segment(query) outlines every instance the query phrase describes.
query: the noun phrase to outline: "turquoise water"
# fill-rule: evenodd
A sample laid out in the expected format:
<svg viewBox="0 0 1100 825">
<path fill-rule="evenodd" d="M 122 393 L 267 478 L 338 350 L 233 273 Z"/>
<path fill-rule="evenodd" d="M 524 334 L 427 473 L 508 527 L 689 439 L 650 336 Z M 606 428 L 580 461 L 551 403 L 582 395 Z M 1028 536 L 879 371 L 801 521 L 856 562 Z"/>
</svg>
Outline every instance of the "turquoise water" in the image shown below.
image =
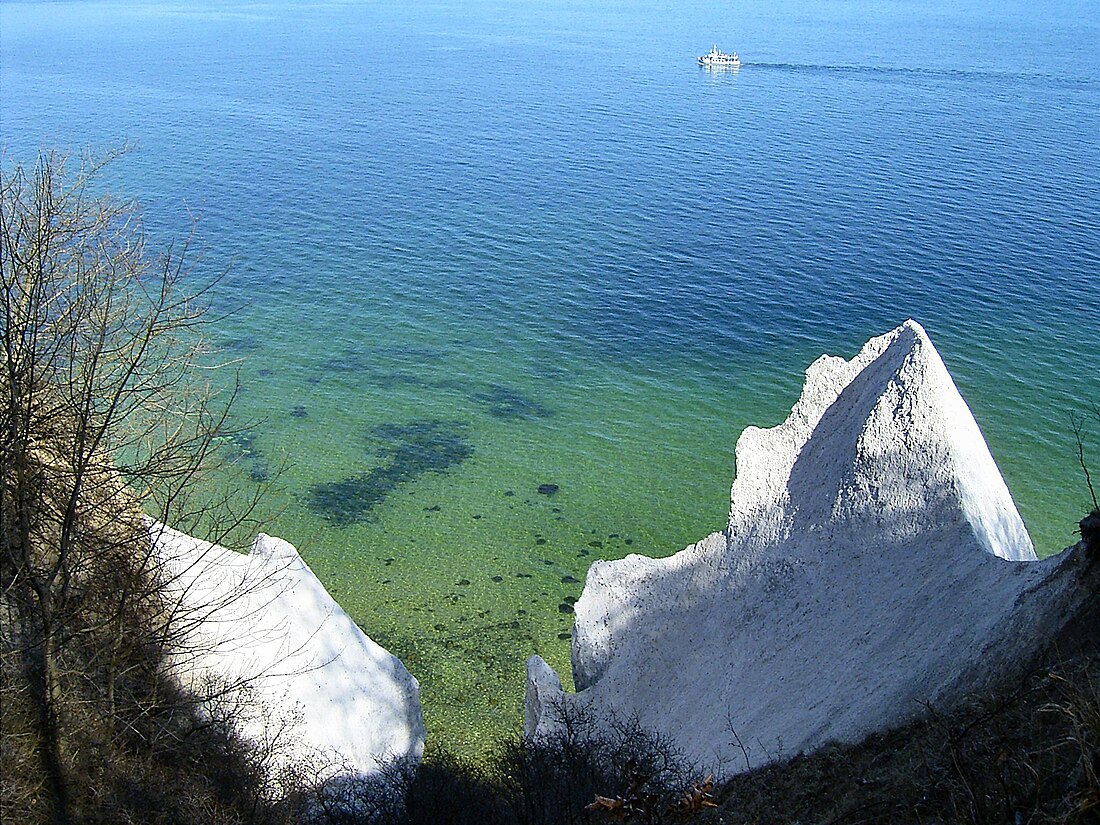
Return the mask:
<svg viewBox="0 0 1100 825">
<path fill-rule="evenodd" d="M 1041 554 L 1065 547 L 1089 501 L 1069 421 L 1100 397 L 1097 297 L 1100 273 L 1100 11 L 1095 3 L 949 2 L 636 3 L 554 0 L 409 3 L 9 2 L 0 3 L 0 142 L 10 158 L 27 158 L 41 145 L 137 148 L 107 171 L 110 186 L 140 198 L 153 240 L 186 237 L 194 214 L 201 273 L 232 267 L 216 295 L 222 352 L 241 361 L 240 421 L 262 419 L 252 435 L 230 446 L 244 488 L 289 462 L 272 499 L 269 531 L 294 541 L 341 603 L 421 679 L 431 736 L 475 752 L 519 724 L 524 658 L 536 651 L 567 673 L 570 608 L 590 561 L 632 553 L 668 554 L 724 525 L 736 436 L 746 424 L 778 424 L 796 399 L 805 367 L 822 352 L 851 356 L 863 341 L 913 316 L 928 328 L 988 439 Z M 746 61 L 740 72 L 709 72 L 694 62 L 714 42 Z"/>
</svg>

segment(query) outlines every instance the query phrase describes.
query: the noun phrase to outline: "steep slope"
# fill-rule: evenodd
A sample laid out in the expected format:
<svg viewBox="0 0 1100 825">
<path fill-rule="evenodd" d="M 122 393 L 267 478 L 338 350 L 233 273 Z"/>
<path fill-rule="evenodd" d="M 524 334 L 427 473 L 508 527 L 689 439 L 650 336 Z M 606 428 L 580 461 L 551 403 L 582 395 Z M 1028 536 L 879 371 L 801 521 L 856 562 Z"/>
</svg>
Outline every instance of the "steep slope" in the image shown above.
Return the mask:
<svg viewBox="0 0 1100 825">
<path fill-rule="evenodd" d="M 561 710 L 582 704 L 603 716 L 629 716 L 673 739 L 691 758 L 727 774 L 737 770 L 743 745 L 771 758 L 806 751 L 831 740 L 854 741 L 867 733 L 903 722 L 927 701 L 946 701 L 976 679 L 974 666 L 983 656 L 1006 660 L 1026 653 L 1028 634 L 1019 630 L 1055 611 L 1066 580 L 1050 576 L 1058 560 L 1037 561 L 1030 540 L 975 421 L 923 328 L 911 321 L 867 343 L 852 361 L 823 356 L 809 368 L 801 397 L 784 423 L 768 431 L 749 427 L 737 441 L 737 473 L 727 528 L 666 559 L 637 557 L 592 565 L 576 613 L 572 659 L 577 695 L 565 695 L 555 685 L 556 675 L 536 657 L 528 665 L 528 736 L 552 731 Z"/>
<path fill-rule="evenodd" d="M 229 690 L 219 698 L 240 703 L 234 715 L 242 734 L 258 743 L 271 745 L 274 767 L 304 768 L 320 780 L 339 774 L 370 774 L 391 759 L 419 759 L 423 753 L 424 734 L 417 682 L 397 658 L 366 636 L 326 591 L 290 543 L 260 534 L 248 556 L 204 542 L 156 523 L 151 527 L 157 554 L 170 574 L 169 589 L 175 599 L 177 625 L 182 632 L 184 645 L 174 658 L 178 674 L 202 695 L 209 685 Z"/>
</svg>

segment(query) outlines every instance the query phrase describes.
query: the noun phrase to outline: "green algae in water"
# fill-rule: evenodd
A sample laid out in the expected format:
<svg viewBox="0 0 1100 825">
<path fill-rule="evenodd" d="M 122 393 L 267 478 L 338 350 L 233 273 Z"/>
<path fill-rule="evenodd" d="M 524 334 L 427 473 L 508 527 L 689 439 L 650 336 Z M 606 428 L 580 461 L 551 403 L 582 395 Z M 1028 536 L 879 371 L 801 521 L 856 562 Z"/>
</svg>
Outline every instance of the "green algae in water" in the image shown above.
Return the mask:
<svg viewBox="0 0 1100 825">
<path fill-rule="evenodd" d="M 383 424 L 372 429 L 372 436 L 385 444 L 377 451 L 388 458 L 389 462 L 337 482 L 314 484 L 310 489 L 306 504 L 310 510 L 335 526 L 342 527 L 371 518 L 374 510 L 402 485 L 412 483 L 427 473 L 445 473 L 471 456 L 475 450 L 467 435 L 467 428 L 462 422 L 431 419 L 404 424 Z"/>
</svg>

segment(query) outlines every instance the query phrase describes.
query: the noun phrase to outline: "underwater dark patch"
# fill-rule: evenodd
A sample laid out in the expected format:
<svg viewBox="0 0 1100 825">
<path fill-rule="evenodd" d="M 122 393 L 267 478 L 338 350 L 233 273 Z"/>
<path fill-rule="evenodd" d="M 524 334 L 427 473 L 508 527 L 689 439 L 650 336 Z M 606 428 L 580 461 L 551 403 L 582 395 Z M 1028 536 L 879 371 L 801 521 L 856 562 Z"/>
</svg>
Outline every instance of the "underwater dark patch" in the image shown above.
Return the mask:
<svg viewBox="0 0 1100 825">
<path fill-rule="evenodd" d="M 388 347 L 376 348 L 352 347 L 331 355 L 317 364 L 316 374 L 353 380 L 384 389 L 391 389 L 406 386 L 435 389 L 457 389 L 467 393 L 471 390 L 469 384 L 451 379 L 430 379 L 423 376 L 423 366 L 442 362 L 446 356 L 446 351 L 420 347 Z"/>
<path fill-rule="evenodd" d="M 417 375 L 400 371 L 372 370 L 364 374 L 363 379 L 367 384 L 380 389 L 390 390 L 405 386 L 410 386 L 422 388 L 431 388 L 433 383 Z"/>
<path fill-rule="evenodd" d="M 269 481 L 272 475 L 268 463 L 256 448 L 257 434 L 251 431 L 238 431 L 217 438 L 219 449 L 230 463 L 236 465 L 246 473 L 251 481 L 258 483 L 263 483 Z"/>
<path fill-rule="evenodd" d="M 538 485 L 537 493 L 547 496 L 553 496 L 560 490 L 559 485 L 552 483 L 546 483 Z M 555 512 L 560 512 L 559 510 L 555 510 Z"/>
<path fill-rule="evenodd" d="M 269 481 L 271 477 L 270 469 L 265 461 L 258 459 L 251 463 L 249 470 L 249 477 L 253 482 L 262 483 Z"/>
<path fill-rule="evenodd" d="M 358 373 L 373 368 L 376 360 L 368 354 L 359 349 L 346 349 L 339 353 L 332 355 L 320 362 L 318 366 L 321 371 L 328 373 Z"/>
<path fill-rule="evenodd" d="M 373 510 L 401 485 L 414 482 L 426 473 L 443 473 L 473 455 L 474 448 L 467 438 L 465 425 L 461 422 L 430 419 L 400 424 L 384 424 L 372 429 L 371 436 L 380 443 L 375 452 L 389 459 L 386 463 L 338 482 L 312 485 L 307 496 L 307 507 L 330 523 L 341 527 L 369 519 Z"/>
<path fill-rule="evenodd" d="M 257 434 L 251 431 L 237 431 L 218 438 L 223 450 L 230 460 L 235 461 L 256 455 L 256 448 Z"/>
<path fill-rule="evenodd" d="M 427 419 L 404 424 L 383 424 L 372 429 L 371 436 L 381 442 L 378 452 L 391 458 L 390 466 L 400 471 L 402 475 L 414 478 L 427 472 L 443 473 L 470 457 L 474 450 L 467 436 L 467 427 L 463 422 L 433 419 Z"/>
<path fill-rule="evenodd" d="M 472 398 L 485 406 L 490 415 L 500 418 L 509 419 L 532 419 L 549 417 L 554 414 L 550 409 L 514 388 L 505 385 L 491 384 L 488 390 L 472 394 Z"/>
<path fill-rule="evenodd" d="M 363 520 L 373 508 L 383 501 L 396 485 L 379 477 L 375 470 L 338 481 L 312 485 L 307 496 L 307 506 L 313 512 L 320 515 L 333 525 L 343 527 Z"/>
<path fill-rule="evenodd" d="M 574 369 L 566 367 L 557 363 L 545 362 L 540 362 L 533 367 L 530 371 L 532 376 L 540 380 L 555 381 L 562 381 L 576 377 L 577 371 Z"/>
<path fill-rule="evenodd" d="M 215 345 L 216 349 L 223 352 L 252 352 L 261 349 L 262 343 L 258 336 L 254 335 L 245 335 L 234 337 L 224 337 L 216 340 Z"/>
<path fill-rule="evenodd" d="M 377 358 L 419 364 L 443 361 L 449 354 L 446 349 L 412 345 L 389 345 L 377 348 L 372 352 Z"/>
<path fill-rule="evenodd" d="M 319 379 L 329 377 L 346 380 L 364 380 L 370 383 L 388 387 L 415 381 L 415 377 L 410 375 L 407 381 L 398 376 L 407 375 L 396 371 L 391 367 L 380 366 L 372 355 L 360 350 L 345 350 L 318 362 L 314 375 Z"/>
</svg>

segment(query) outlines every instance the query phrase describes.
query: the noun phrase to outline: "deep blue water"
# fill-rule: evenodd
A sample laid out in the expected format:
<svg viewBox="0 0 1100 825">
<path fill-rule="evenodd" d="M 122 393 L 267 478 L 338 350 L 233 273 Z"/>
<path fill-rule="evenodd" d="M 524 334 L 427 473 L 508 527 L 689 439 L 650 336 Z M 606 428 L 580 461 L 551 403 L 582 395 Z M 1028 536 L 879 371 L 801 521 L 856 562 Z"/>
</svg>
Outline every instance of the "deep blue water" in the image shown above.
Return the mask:
<svg viewBox="0 0 1100 825">
<path fill-rule="evenodd" d="M 485 634 L 519 612 L 502 660 L 483 664 L 510 691 L 531 645 L 564 664 L 569 617 L 557 611 L 564 578 L 582 579 L 594 534 L 593 556 L 671 552 L 724 523 L 735 439 L 743 425 L 779 423 L 796 398 L 804 368 L 822 352 L 851 356 L 862 342 L 912 316 L 927 327 L 984 431 L 1042 554 L 1066 546 L 1089 500 L 1068 420 L 1100 400 L 1100 47 L 1100 6 L 1090 0 L 1044 3 L 939 0 L 629 3 L 604 0 L 442 0 L 430 3 L 5 2 L 0 3 L 0 139 L 9 159 L 29 159 L 39 146 L 137 148 L 106 171 L 109 186 L 140 198 L 153 240 L 186 237 L 194 214 L 202 271 L 232 267 L 214 300 L 228 310 L 221 344 L 245 357 L 243 415 L 266 417 L 254 453 L 292 459 L 274 531 L 295 540 L 361 622 L 427 668 L 469 668 L 469 653 L 437 650 L 438 627 L 482 617 Z M 379 424 L 454 420 L 472 458 L 404 482 L 360 524 L 335 526 L 309 508 L 311 485 L 366 473 Z M 426 604 L 461 603 L 454 584 L 471 569 L 536 562 L 528 589 L 470 591 L 467 611 L 411 617 Z M 694 63 L 713 44 L 742 53 L 741 71 L 710 73 Z M 551 480 L 562 489 L 554 508 L 531 490 Z M 1087 445 L 1100 468 L 1099 421 Z"/>
</svg>

